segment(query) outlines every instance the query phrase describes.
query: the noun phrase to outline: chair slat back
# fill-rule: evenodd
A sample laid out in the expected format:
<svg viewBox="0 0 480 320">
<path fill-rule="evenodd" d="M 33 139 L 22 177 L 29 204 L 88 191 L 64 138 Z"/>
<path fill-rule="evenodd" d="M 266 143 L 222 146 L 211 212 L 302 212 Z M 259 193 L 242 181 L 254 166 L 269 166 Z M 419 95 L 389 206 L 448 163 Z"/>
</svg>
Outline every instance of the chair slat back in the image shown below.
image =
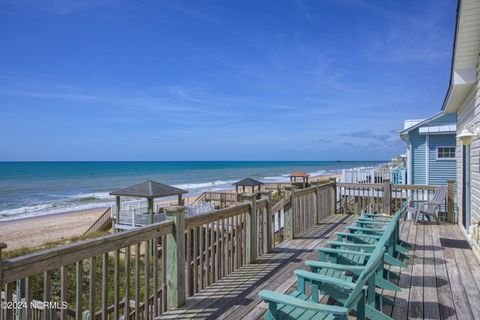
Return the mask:
<svg viewBox="0 0 480 320">
<path fill-rule="evenodd" d="M 436 210 L 444 201 L 447 195 L 447 191 L 445 187 L 441 187 L 436 190 L 432 200 L 429 201 L 427 207 L 424 211 L 428 213 L 434 214 Z"/>
<path fill-rule="evenodd" d="M 383 264 L 383 256 L 385 251 L 385 247 L 380 245 L 375 248 L 367 263 L 365 270 L 360 274 L 355 284 L 354 288 L 345 302 L 344 306 L 348 308 L 353 307 L 357 300 L 357 299 L 362 292 L 364 287 L 376 272 L 380 265 Z"/>
</svg>

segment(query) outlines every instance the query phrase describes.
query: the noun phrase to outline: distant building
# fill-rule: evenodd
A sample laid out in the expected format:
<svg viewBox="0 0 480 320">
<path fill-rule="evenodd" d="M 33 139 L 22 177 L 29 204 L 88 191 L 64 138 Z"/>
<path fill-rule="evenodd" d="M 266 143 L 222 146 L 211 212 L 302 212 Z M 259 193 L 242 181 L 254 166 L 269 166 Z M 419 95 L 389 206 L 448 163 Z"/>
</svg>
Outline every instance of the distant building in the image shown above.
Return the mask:
<svg viewBox="0 0 480 320">
<path fill-rule="evenodd" d="M 405 120 L 404 127 L 400 134 L 401 139 L 407 143 L 407 183 L 419 185 L 445 185 L 448 180 L 455 180 L 456 176 L 456 159 L 455 155 L 456 145 L 456 116 L 454 113 L 448 114 L 438 113 L 426 119 L 409 120 Z"/>
</svg>

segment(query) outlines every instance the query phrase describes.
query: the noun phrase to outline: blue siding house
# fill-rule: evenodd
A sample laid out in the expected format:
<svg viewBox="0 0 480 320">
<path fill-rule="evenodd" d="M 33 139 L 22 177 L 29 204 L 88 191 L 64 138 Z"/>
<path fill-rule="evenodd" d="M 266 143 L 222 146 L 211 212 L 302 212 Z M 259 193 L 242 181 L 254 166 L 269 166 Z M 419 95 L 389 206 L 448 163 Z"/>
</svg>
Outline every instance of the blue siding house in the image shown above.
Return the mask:
<svg viewBox="0 0 480 320">
<path fill-rule="evenodd" d="M 430 185 L 443 185 L 447 183 L 447 180 L 455 180 L 456 176 L 456 156 L 455 152 L 456 142 L 456 113 L 447 114 L 439 113 L 426 119 L 406 120 L 403 131 L 400 132 L 401 139 L 407 143 L 407 184 Z"/>
</svg>

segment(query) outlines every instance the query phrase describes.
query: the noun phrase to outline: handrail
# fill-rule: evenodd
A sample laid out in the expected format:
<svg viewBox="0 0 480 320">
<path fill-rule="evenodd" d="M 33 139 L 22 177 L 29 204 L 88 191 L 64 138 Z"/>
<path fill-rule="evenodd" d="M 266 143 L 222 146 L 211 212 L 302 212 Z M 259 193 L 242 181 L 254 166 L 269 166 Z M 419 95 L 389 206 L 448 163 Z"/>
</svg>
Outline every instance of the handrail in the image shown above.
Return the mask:
<svg viewBox="0 0 480 320">
<path fill-rule="evenodd" d="M 272 213 L 274 213 L 278 212 L 281 208 L 285 206 L 285 199 L 282 199 L 276 203 L 272 207 Z"/>
<path fill-rule="evenodd" d="M 435 190 L 441 187 L 442 186 L 436 185 L 392 185 L 392 189 L 414 190 Z"/>
<path fill-rule="evenodd" d="M 307 187 L 309 188 L 294 190 L 292 196 L 294 198 L 305 195 L 311 194 L 316 192 L 316 187 Z"/>
<path fill-rule="evenodd" d="M 204 213 L 186 218 L 185 221 L 185 228 L 187 229 L 202 225 L 208 223 L 217 221 L 221 219 L 225 219 L 236 215 L 240 212 L 248 212 L 249 204 L 240 204 L 223 209 Z"/>
<path fill-rule="evenodd" d="M 192 203 L 193 204 L 197 203 L 198 202 L 199 202 L 205 198 L 206 194 L 206 192 L 204 192 L 196 198 Z"/>
<path fill-rule="evenodd" d="M 347 183 L 339 182 L 335 184 L 337 185 L 337 187 L 357 188 L 374 188 L 383 189 L 384 185 L 385 184 L 381 184 L 363 183 Z"/>
<path fill-rule="evenodd" d="M 106 209 L 84 233 L 84 235 L 86 235 L 92 232 L 96 232 L 101 230 L 104 229 L 109 220 L 110 220 L 111 223 L 111 209 L 110 207 Z"/>
</svg>

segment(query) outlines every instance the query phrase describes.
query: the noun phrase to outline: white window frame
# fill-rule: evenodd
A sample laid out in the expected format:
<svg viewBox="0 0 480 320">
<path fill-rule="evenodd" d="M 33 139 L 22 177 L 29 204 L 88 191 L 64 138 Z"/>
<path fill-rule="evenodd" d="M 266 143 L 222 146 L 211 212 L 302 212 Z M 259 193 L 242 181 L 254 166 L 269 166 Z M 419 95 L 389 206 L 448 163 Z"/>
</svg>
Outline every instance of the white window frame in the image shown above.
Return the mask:
<svg viewBox="0 0 480 320">
<path fill-rule="evenodd" d="M 451 161 L 456 159 L 456 146 L 437 146 L 436 149 L 435 155 L 435 159 L 439 161 Z M 455 150 L 454 155 L 454 157 L 446 158 L 440 158 L 438 157 L 438 153 L 440 148 L 453 148 Z"/>
</svg>

